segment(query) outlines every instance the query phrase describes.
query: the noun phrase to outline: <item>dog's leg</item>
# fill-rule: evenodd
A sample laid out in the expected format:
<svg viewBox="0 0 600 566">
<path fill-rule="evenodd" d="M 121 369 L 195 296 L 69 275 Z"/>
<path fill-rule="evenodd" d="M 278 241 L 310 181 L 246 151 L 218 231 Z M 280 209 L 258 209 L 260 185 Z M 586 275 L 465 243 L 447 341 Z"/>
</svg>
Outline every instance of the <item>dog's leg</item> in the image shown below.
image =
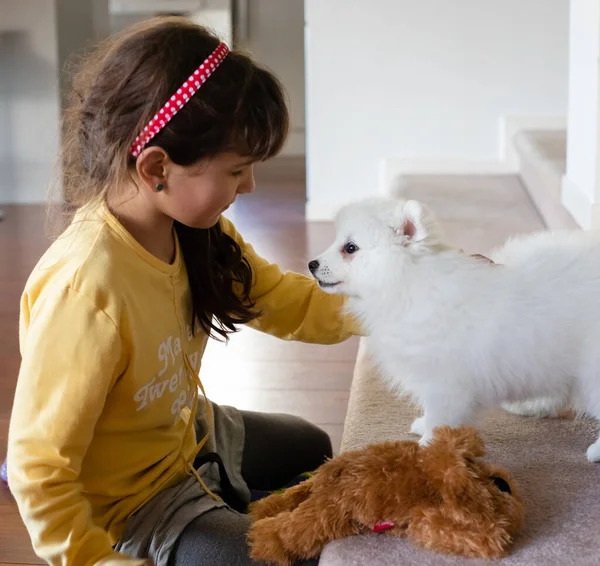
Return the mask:
<svg viewBox="0 0 600 566">
<path fill-rule="evenodd" d="M 600 462 L 600 437 L 596 442 L 589 446 L 587 450 L 587 457 L 590 462 Z"/>
<path fill-rule="evenodd" d="M 433 438 L 433 432 L 436 427 L 446 425 L 454 428 L 461 425 L 470 425 L 473 421 L 473 408 L 474 404 L 471 398 L 465 395 L 458 397 L 456 393 L 442 391 L 430 396 L 421 397 L 421 403 L 424 408 L 424 412 L 423 421 L 420 421 L 417 426 L 422 427 L 423 433 L 419 442 L 420 445 L 428 445 Z"/>
<path fill-rule="evenodd" d="M 598 343 L 596 338 L 590 336 L 589 343 L 591 345 L 583 364 L 577 377 L 574 396 L 576 409 L 584 412 L 600 421 L 600 351 L 594 346 Z M 587 448 L 587 459 L 591 462 L 600 462 L 600 437 Z"/>
<path fill-rule="evenodd" d="M 561 413 L 566 407 L 565 399 L 562 397 L 541 397 L 543 398 L 532 399 L 523 401 L 508 403 L 502 403 L 503 409 L 512 414 L 529 417 L 544 418 L 552 418 L 559 417 Z"/>
<path fill-rule="evenodd" d="M 595 388 L 594 398 L 590 398 L 589 403 L 588 413 L 600 421 L 600 382 Z M 596 441 L 587 448 L 587 459 L 591 462 L 600 462 L 600 436 Z"/>
</svg>

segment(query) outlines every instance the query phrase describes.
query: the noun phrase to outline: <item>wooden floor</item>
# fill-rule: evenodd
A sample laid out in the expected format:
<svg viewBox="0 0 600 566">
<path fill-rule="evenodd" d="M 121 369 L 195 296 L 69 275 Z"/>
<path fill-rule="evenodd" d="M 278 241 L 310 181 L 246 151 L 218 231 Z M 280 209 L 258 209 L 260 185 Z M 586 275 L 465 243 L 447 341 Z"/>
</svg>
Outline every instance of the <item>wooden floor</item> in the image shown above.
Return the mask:
<svg viewBox="0 0 600 566">
<path fill-rule="evenodd" d="M 20 359 L 18 347 L 18 329 L 19 297 L 29 272 L 47 245 L 44 235 L 44 214 L 41 207 L 29 206 L 17 207 L 3 207 L 6 217 L 0 224 L 0 460 L 5 457 L 9 417 Z M 0 563 L 17 564 L 37 564 L 41 563 L 32 551 L 28 536 L 23 527 L 15 504 L 3 483 L 0 487 Z"/>
<path fill-rule="evenodd" d="M 341 345 L 326 347 L 284 342 L 247 329 L 233 336 L 228 346 L 210 343 L 203 361 L 202 377 L 208 397 L 219 403 L 232 404 L 243 409 L 298 414 L 321 426 L 331 435 L 335 448 L 339 446 L 358 341 L 353 339 Z M 326 247 L 334 233 L 330 224 L 306 224 L 304 216 L 304 178 L 300 164 L 292 163 L 283 173 L 275 166 L 257 172 L 257 191 L 241 198 L 228 215 L 235 222 L 238 229 L 260 254 L 287 269 L 305 272 L 308 259 Z M 49 244 L 45 236 L 44 211 L 38 206 L 3 206 L 6 217 L 0 224 L 0 461 L 5 458 L 8 424 L 20 358 L 18 351 L 18 317 L 20 293 L 34 264 Z M 42 564 L 33 553 L 14 502 L 3 483 L 0 487 L 0 566 L 19 564 Z"/>
<path fill-rule="evenodd" d="M 235 405 L 244 409 L 292 413 L 302 416 L 323 427 L 331 435 L 335 448 L 339 446 L 349 393 L 349 389 L 358 343 L 355 338 L 337 346 L 324 347 L 282 342 L 244 328 L 227 346 L 211 342 L 203 361 L 202 376 L 208 396 L 216 402 Z M 516 177 L 462 178 L 454 176 L 450 178 L 433 177 L 410 180 L 411 195 L 431 205 L 441 217 L 451 242 L 469 252 L 482 252 L 499 243 L 510 233 L 544 228 Z M 244 237 L 251 242 L 260 254 L 288 269 L 306 272 L 306 263 L 329 244 L 333 235 L 333 226 L 326 223 L 306 223 L 304 215 L 304 180 L 301 164 L 287 163 L 284 169 L 276 164 L 257 172 L 256 194 L 243 196 L 228 214 Z M 44 234 L 43 212 L 40 207 L 5 207 L 6 219 L 0 223 L 0 460 L 5 454 L 8 422 L 19 362 L 17 331 L 19 296 L 30 270 L 48 244 Z M 0 566 L 41 563 L 34 555 L 12 499 L 6 488 L 0 486 Z M 473 183 L 481 183 L 481 191 L 473 191 Z"/>
</svg>

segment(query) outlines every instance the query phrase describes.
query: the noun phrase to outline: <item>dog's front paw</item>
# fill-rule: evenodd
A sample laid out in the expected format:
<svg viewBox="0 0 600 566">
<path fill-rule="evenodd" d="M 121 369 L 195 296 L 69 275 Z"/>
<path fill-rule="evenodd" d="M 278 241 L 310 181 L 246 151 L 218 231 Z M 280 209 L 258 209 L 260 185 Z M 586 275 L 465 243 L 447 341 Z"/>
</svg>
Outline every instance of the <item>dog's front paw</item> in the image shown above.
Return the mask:
<svg viewBox="0 0 600 566">
<path fill-rule="evenodd" d="M 289 566 L 293 562 L 280 537 L 278 528 L 281 523 L 281 516 L 277 517 L 271 517 L 259 520 L 252 524 L 248 533 L 248 541 L 250 548 L 250 557 L 255 560 L 259 560 L 279 566 Z"/>
<path fill-rule="evenodd" d="M 588 447 L 587 452 L 587 457 L 590 462 L 600 462 L 600 440 L 593 444 Z"/>
<path fill-rule="evenodd" d="M 425 426 L 425 417 L 423 416 L 414 420 L 412 424 L 410 429 L 410 433 L 415 435 L 422 436 L 425 434 L 426 427 Z"/>
</svg>

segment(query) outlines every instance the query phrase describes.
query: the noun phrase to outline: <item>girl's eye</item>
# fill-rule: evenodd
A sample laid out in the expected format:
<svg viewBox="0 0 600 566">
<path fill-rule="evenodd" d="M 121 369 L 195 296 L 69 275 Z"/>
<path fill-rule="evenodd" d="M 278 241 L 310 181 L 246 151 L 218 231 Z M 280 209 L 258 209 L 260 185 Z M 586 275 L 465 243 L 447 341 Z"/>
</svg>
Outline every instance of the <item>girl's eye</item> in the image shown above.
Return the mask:
<svg viewBox="0 0 600 566">
<path fill-rule="evenodd" d="M 233 171 L 232 174 L 231 172 L 232 176 L 237 177 L 241 176 L 243 173 L 242 169 L 237 171 Z"/>
<path fill-rule="evenodd" d="M 345 246 L 344 248 L 344 252 L 348 254 L 354 254 L 359 249 L 357 245 L 356 244 L 352 242 L 348 242 Z"/>
</svg>

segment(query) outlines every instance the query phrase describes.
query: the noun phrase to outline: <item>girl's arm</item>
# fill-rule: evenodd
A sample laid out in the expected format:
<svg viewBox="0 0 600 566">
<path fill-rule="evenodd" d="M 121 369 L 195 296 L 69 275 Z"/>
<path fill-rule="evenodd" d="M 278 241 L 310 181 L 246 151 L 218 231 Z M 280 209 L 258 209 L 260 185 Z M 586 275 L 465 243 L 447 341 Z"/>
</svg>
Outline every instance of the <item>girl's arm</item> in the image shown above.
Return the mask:
<svg viewBox="0 0 600 566">
<path fill-rule="evenodd" d="M 82 565 L 121 563 L 144 564 L 144 561 L 130 559 L 113 551 L 109 535 L 93 523 L 90 505 L 82 494 L 82 485 L 78 480 L 83 458 L 91 441 L 97 421 L 103 410 L 105 400 L 116 379 L 122 353 L 120 339 L 114 322 L 86 298 L 67 287 L 52 298 L 38 298 L 31 310 L 27 295 L 23 297 L 21 315 L 21 344 L 22 360 L 11 418 L 8 443 L 8 459 L 9 483 L 37 554 L 51 564 L 73 564 Z"/>
<path fill-rule="evenodd" d="M 255 307 L 262 313 L 260 317 L 249 324 L 251 327 L 286 340 L 296 340 L 309 343 L 330 344 L 342 342 L 351 336 L 360 333 L 356 320 L 343 312 L 345 297 L 326 293 L 320 289 L 317 282 L 312 278 L 292 272 L 283 273 L 277 265 L 268 262 L 257 254 L 250 244 L 246 243 L 229 220 L 222 216 L 221 223 L 222 229 L 238 243 L 253 269 L 254 283 L 251 293 L 251 299 L 256 303 Z"/>
</svg>

